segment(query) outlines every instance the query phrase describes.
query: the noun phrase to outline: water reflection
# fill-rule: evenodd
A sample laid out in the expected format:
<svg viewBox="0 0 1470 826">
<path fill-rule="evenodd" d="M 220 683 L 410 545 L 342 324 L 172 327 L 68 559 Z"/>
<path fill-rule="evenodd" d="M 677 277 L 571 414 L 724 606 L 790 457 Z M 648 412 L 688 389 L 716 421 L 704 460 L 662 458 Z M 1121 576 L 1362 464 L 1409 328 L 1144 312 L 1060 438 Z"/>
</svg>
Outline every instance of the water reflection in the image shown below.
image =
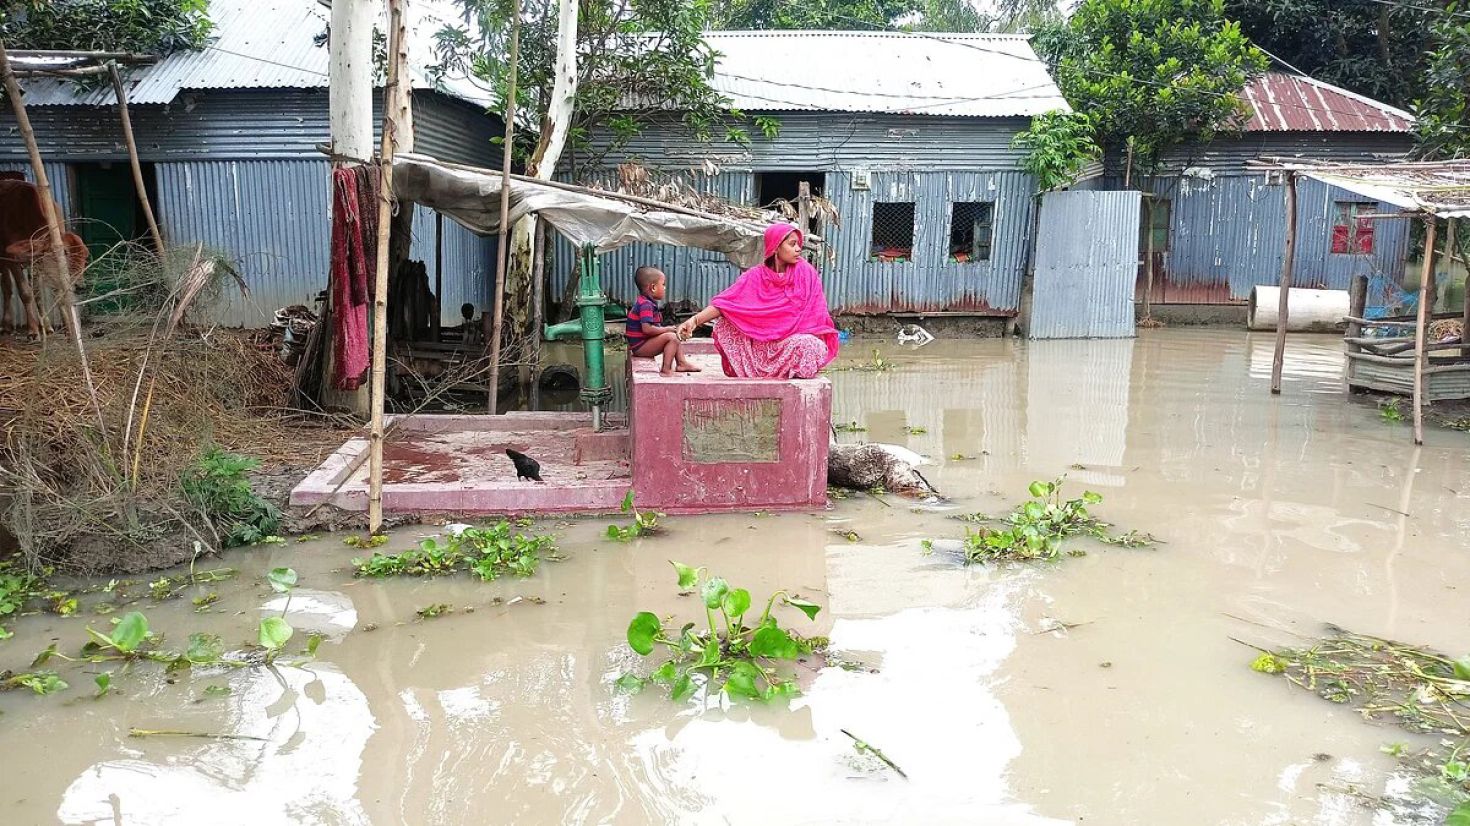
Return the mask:
<svg viewBox="0 0 1470 826">
<path fill-rule="evenodd" d="M 309 670 L 290 668 L 245 670 L 228 680 L 235 695 L 229 717 L 217 731 L 260 739 L 215 740 L 165 736 L 129 739 L 125 757 L 101 761 L 80 774 L 66 790 L 55 816 L 64 823 L 176 824 L 181 823 L 249 824 L 282 823 L 334 825 L 370 823 L 358 795 L 358 775 L 364 747 L 374 727 L 365 697 L 351 681 L 330 665 L 320 664 Z M 157 729 L 173 728 L 169 718 L 159 715 Z"/>
</svg>

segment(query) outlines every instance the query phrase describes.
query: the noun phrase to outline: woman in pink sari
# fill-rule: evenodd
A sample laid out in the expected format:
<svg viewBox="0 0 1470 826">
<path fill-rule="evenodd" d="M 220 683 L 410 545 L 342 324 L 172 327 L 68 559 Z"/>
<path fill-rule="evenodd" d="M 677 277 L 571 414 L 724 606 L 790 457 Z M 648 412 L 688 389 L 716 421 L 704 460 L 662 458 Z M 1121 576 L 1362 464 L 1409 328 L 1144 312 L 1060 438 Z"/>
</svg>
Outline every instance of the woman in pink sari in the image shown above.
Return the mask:
<svg viewBox="0 0 1470 826">
<path fill-rule="evenodd" d="M 718 319 L 712 337 L 722 359 L 725 374 L 745 378 L 814 378 L 820 369 L 834 360 L 838 351 L 838 334 L 826 303 L 825 295 L 817 270 L 799 256 L 805 239 L 797 226 L 776 223 L 764 232 L 764 263 L 745 271 L 731 286 L 713 298 L 710 305 L 678 326 L 680 339 L 687 339 L 699 325 Z"/>
</svg>

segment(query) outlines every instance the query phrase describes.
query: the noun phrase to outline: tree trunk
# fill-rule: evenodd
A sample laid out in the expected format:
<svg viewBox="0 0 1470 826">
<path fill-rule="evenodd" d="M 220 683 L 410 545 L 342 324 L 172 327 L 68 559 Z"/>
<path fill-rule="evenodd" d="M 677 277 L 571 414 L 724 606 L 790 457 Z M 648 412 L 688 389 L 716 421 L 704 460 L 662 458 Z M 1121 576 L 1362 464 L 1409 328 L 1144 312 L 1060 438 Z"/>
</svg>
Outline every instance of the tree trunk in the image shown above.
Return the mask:
<svg viewBox="0 0 1470 826">
<path fill-rule="evenodd" d="M 363 164 L 370 160 L 373 152 L 372 95 L 372 33 L 377 7 L 371 0 L 335 0 L 331 6 L 329 41 L 329 106 L 330 146 L 335 166 Z M 368 383 L 363 383 L 357 390 L 341 390 L 334 387 L 331 378 L 335 372 L 332 345 L 323 342 L 323 372 L 319 404 L 326 409 L 348 409 L 365 418 L 369 413 Z M 335 331 L 327 329 L 325 337 L 328 342 Z"/>
<path fill-rule="evenodd" d="M 565 148 L 574 111 L 577 88 L 578 3 L 573 0 L 559 0 L 557 50 L 554 82 L 537 146 L 527 166 L 527 174 L 542 180 L 551 180 Z M 509 242 L 505 310 L 509 328 L 526 337 L 539 336 L 531 310 L 534 266 L 532 240 L 537 219 L 529 215 L 514 223 Z"/>
</svg>

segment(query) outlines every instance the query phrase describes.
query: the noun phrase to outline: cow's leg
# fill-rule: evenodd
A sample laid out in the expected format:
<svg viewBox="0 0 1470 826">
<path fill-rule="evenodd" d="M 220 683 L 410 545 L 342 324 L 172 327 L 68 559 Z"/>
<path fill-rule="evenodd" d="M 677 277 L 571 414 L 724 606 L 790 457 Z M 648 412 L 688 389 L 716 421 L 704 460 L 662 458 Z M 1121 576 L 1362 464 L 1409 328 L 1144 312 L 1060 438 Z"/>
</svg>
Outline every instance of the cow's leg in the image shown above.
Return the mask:
<svg viewBox="0 0 1470 826">
<path fill-rule="evenodd" d="M 0 309 L 0 334 L 7 334 L 13 331 L 12 285 L 20 275 L 18 265 L 8 261 L 0 261 L 0 299 L 4 309 Z"/>
<path fill-rule="evenodd" d="M 38 310 L 37 299 L 28 273 L 18 269 L 13 272 L 13 283 L 20 301 L 24 310 L 28 339 L 34 341 L 40 338 L 43 327 L 47 333 L 51 330 Z"/>
</svg>

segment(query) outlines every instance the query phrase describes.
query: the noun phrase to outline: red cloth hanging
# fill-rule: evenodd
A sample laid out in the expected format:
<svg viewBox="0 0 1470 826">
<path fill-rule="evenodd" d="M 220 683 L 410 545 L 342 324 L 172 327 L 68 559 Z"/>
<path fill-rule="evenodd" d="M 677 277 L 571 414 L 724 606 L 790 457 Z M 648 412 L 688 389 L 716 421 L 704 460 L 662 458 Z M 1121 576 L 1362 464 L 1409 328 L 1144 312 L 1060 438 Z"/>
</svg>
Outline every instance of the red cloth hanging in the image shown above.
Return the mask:
<svg viewBox="0 0 1470 826">
<path fill-rule="evenodd" d="M 354 390 L 360 386 L 370 361 L 368 329 L 368 308 L 376 265 L 376 227 L 377 223 L 376 178 L 367 166 L 338 167 L 333 173 L 333 199 L 330 276 L 329 283 L 334 323 L 333 338 L 334 374 L 331 382 L 337 389 Z"/>
</svg>

